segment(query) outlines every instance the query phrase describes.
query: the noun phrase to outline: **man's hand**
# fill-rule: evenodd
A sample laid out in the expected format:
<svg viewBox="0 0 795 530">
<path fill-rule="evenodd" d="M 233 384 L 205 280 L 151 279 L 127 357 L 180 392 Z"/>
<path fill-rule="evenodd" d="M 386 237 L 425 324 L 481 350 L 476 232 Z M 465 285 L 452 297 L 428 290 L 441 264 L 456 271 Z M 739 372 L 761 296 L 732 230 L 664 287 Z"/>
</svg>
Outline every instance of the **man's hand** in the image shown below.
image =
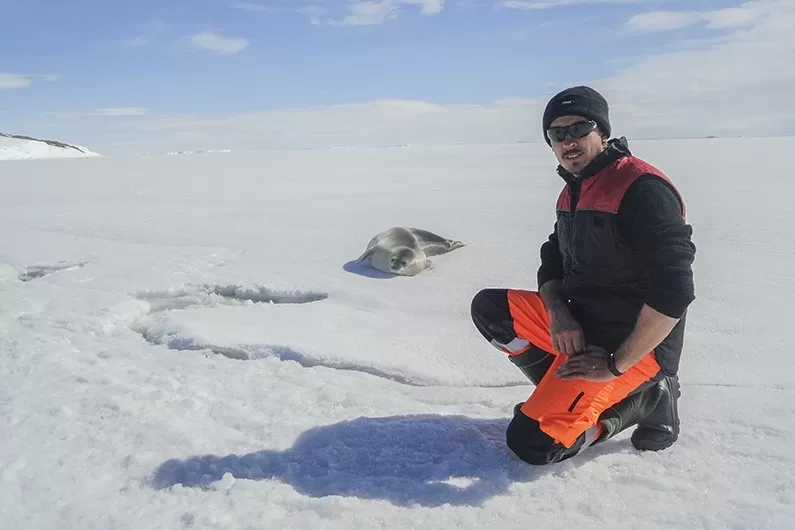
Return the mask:
<svg viewBox="0 0 795 530">
<path fill-rule="evenodd" d="M 557 351 L 569 355 L 573 355 L 584 351 L 586 347 L 584 335 L 581 327 L 568 309 L 564 306 L 550 313 L 550 332 L 553 345 Z"/>
<path fill-rule="evenodd" d="M 558 369 L 555 374 L 559 379 L 582 379 L 594 381 L 606 382 L 616 378 L 609 369 L 607 364 L 608 352 L 602 348 L 594 345 L 589 345 L 584 352 L 570 356 Z"/>
<path fill-rule="evenodd" d="M 583 330 L 571 313 L 564 297 L 561 292 L 561 285 L 560 280 L 550 280 L 540 287 L 539 294 L 550 315 L 550 331 L 553 347 L 559 352 L 570 355 L 584 351 L 586 345 Z"/>
</svg>

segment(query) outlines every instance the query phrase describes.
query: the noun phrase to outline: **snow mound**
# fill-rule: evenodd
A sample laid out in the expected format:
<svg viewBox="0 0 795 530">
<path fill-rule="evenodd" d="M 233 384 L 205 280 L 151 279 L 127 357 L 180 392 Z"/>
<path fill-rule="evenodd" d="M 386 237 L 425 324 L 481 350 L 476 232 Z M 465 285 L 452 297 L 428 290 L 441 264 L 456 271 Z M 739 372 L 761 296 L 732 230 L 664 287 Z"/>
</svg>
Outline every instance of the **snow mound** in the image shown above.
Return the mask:
<svg viewBox="0 0 795 530">
<path fill-rule="evenodd" d="M 164 152 L 145 152 L 140 154 L 139 156 L 175 156 L 190 155 L 213 154 L 223 154 L 230 153 L 233 151 L 227 147 L 222 149 L 207 149 L 187 150 L 183 150 Z"/>
<path fill-rule="evenodd" d="M 7 134 L 0 132 L 0 160 L 18 160 L 31 159 L 54 158 L 92 157 L 100 155 L 83 147 L 52 140 L 43 140 L 27 136 Z"/>
</svg>

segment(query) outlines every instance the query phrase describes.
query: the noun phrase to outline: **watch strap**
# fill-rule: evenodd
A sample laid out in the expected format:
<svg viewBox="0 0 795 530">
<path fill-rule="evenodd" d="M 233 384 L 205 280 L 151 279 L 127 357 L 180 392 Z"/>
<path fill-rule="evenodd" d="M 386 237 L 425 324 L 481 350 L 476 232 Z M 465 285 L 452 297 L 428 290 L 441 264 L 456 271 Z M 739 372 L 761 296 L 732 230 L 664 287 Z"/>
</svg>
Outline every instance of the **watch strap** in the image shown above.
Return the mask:
<svg viewBox="0 0 795 530">
<path fill-rule="evenodd" d="M 624 374 L 624 372 L 619 371 L 616 365 L 615 354 L 611 352 L 607 358 L 607 362 L 608 368 L 612 374 L 618 377 Z"/>
</svg>

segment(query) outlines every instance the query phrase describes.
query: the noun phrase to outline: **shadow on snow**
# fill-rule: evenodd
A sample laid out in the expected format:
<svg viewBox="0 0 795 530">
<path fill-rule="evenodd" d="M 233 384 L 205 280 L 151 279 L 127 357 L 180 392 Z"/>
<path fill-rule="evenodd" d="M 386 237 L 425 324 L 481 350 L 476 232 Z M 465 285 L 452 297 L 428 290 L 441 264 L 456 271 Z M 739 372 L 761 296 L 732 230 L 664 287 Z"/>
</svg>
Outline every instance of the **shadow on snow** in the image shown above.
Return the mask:
<svg viewBox="0 0 795 530">
<path fill-rule="evenodd" d="M 401 506 L 417 504 L 424 506 L 455 505 L 477 505 L 506 490 L 512 482 L 534 480 L 542 471 L 516 459 L 505 446 L 505 432 L 509 419 L 483 420 L 463 416 L 413 415 L 376 418 L 363 418 L 310 429 L 299 436 L 292 447 L 285 451 L 260 451 L 244 455 L 215 456 L 211 455 L 192 457 L 185 460 L 169 460 L 158 467 L 152 477 L 152 486 L 161 489 L 180 484 L 187 487 L 208 487 L 228 473 L 236 478 L 253 480 L 274 479 L 290 484 L 300 493 L 313 497 L 336 495 L 372 499 L 383 499 Z"/>
<path fill-rule="evenodd" d="M 350 273 L 365 277 L 381 279 L 396 278 L 398 275 L 388 273 L 380 271 L 370 266 L 369 264 L 360 262 L 357 260 L 353 260 L 343 264 L 343 270 Z"/>
</svg>

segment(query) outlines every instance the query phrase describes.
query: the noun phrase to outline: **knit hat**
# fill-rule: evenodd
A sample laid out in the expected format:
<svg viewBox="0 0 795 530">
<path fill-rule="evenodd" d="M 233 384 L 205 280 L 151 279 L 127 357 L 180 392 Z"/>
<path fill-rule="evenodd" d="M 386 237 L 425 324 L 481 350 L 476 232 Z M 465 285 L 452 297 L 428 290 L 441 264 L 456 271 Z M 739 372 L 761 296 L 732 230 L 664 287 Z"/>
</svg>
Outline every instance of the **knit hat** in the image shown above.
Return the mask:
<svg viewBox="0 0 795 530">
<path fill-rule="evenodd" d="M 553 96 L 546 106 L 543 116 L 543 132 L 546 143 L 552 145 L 546 134 L 546 130 L 554 120 L 562 116 L 575 115 L 590 119 L 596 122 L 601 132 L 610 137 L 611 130 L 609 120 L 609 109 L 608 104 L 604 97 L 593 89 L 587 86 L 576 86 L 564 90 Z"/>
</svg>

